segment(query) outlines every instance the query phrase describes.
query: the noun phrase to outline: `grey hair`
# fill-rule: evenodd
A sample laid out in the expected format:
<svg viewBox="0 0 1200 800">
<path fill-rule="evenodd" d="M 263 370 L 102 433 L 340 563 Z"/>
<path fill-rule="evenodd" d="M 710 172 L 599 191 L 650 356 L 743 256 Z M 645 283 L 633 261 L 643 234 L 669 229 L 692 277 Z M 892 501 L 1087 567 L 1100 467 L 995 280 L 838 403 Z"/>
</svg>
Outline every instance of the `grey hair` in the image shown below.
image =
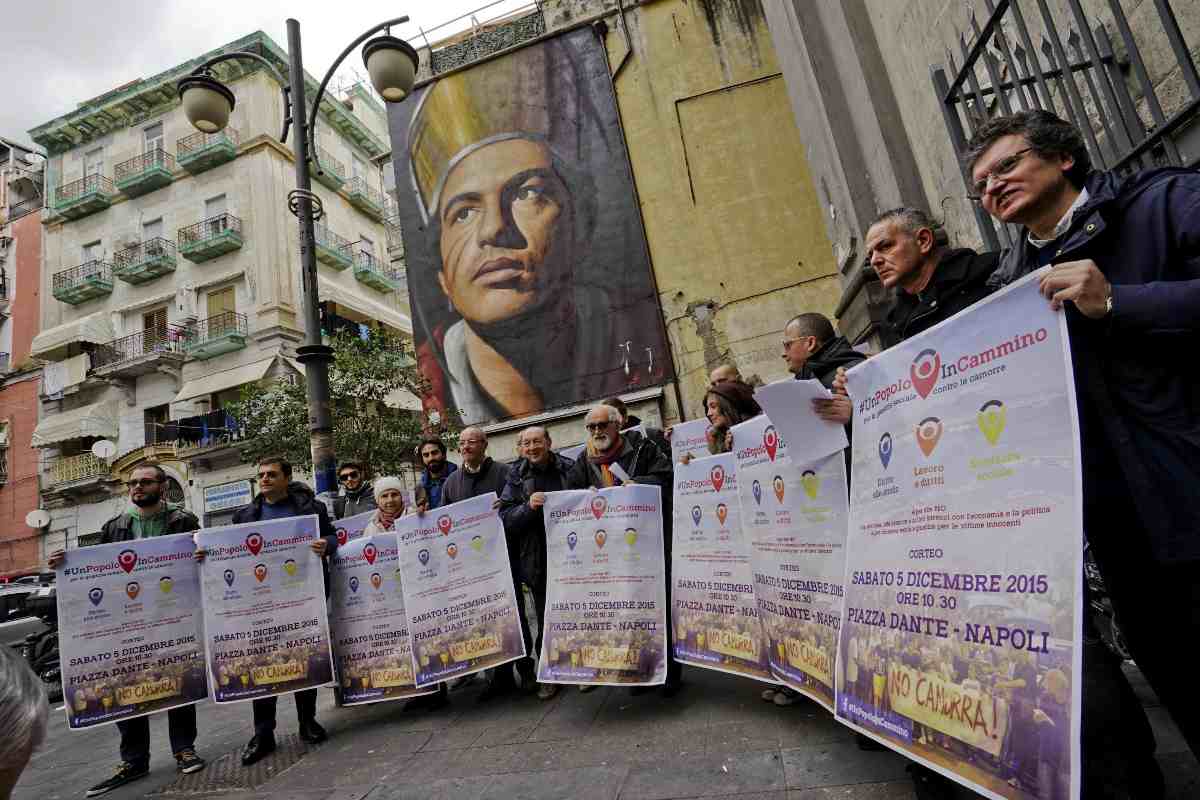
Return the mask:
<svg viewBox="0 0 1200 800">
<path fill-rule="evenodd" d="M 949 236 L 941 222 L 922 210 L 912 207 L 899 207 L 885 211 L 878 215 L 872 223 L 871 227 L 882 222 L 893 222 L 910 235 L 915 236 L 921 229 L 929 229 L 933 235 L 935 248 L 946 247 L 949 243 Z"/>
<path fill-rule="evenodd" d="M 784 331 L 793 326 L 797 327 L 800 336 L 812 336 L 816 338 L 819 344 L 824 344 L 836 336 L 832 323 L 823 314 L 816 312 L 808 312 L 796 316 L 789 320 L 784 327 Z"/>
<path fill-rule="evenodd" d="M 545 427 L 538 425 L 532 425 L 523 429 L 518 436 L 518 440 L 525 435 L 537 432 L 541 434 L 545 439 L 547 443 L 551 443 L 551 437 L 549 432 Z"/>
<path fill-rule="evenodd" d="M 620 423 L 622 418 L 619 410 L 610 405 L 600 404 L 593 407 L 589 412 L 589 417 L 592 412 L 602 409 L 606 411 L 607 420 L 610 422 Z"/>
<path fill-rule="evenodd" d="M 19 772 L 24 766 L 28 757 L 45 738 L 48 721 L 48 700 L 42 683 L 29 667 L 12 648 L 0 645 L 0 730 L 3 734 L 0 738 L 0 775 L 10 772 Z"/>
<path fill-rule="evenodd" d="M 481 427 L 472 425 L 464 428 L 460 432 L 459 436 L 461 437 L 469 432 L 473 432 L 478 433 L 485 443 L 488 439 L 486 432 Z"/>
</svg>

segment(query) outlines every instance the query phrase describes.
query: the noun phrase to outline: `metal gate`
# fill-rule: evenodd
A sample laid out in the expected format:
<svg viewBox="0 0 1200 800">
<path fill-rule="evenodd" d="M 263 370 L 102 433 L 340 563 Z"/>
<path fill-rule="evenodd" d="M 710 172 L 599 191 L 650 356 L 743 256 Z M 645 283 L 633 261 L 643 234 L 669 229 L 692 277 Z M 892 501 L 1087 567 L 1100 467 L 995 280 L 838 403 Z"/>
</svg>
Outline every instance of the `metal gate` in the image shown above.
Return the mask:
<svg viewBox="0 0 1200 800">
<path fill-rule="evenodd" d="M 1190 156 L 1181 155 L 1177 137 L 1200 116 L 1200 73 L 1191 57 L 1169 0 L 1147 0 L 1153 4 L 1189 97 L 1166 116 L 1120 0 L 1106 0 L 1124 52 L 1118 59 L 1107 27 L 1089 21 L 1079 0 L 1065 0 L 1074 20 L 1065 21 L 1066 37 L 1045 0 L 985 0 L 989 16 L 981 28 L 974 14 L 971 19 L 972 36 L 957 36 L 963 65 L 957 66 L 952 52 L 946 51 L 946 65 L 931 67 L 933 87 L 939 99 L 945 124 L 961 166 L 968 139 L 989 117 L 1032 109 L 1049 110 L 1081 129 L 1094 167 L 1126 173 L 1153 166 L 1195 166 L 1200 160 L 1200 147 Z M 975 216 L 987 250 L 1010 246 L 1015 232 L 1008 226 L 996 227 L 988 214 L 975 204 Z M 1027 19 L 1025 9 L 1036 6 L 1038 16 Z M 971 183 L 965 164 L 962 168 L 965 187 Z M 1130 76 L 1139 94 L 1130 91 Z M 1144 103 L 1143 113 L 1139 115 L 1138 102 Z"/>
</svg>

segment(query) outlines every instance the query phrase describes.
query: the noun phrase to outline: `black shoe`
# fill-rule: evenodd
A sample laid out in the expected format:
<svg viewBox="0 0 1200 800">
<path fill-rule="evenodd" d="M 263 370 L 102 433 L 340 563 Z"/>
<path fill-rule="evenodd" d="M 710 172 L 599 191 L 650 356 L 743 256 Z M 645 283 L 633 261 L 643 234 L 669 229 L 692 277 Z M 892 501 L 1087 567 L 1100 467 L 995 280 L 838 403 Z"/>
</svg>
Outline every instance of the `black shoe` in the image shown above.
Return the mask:
<svg viewBox="0 0 1200 800">
<path fill-rule="evenodd" d="M 191 774 L 203 770 L 206 764 L 205 760 L 197 756 L 193 748 L 185 748 L 175 754 L 178 772 L 185 774 Z"/>
<path fill-rule="evenodd" d="M 958 792 L 957 783 L 934 771 L 920 764 L 911 763 L 905 768 L 912 780 L 915 793 L 917 800 L 955 800 Z"/>
<path fill-rule="evenodd" d="M 241 762 L 243 766 L 249 766 L 256 763 L 275 751 L 276 747 L 276 743 L 273 735 L 268 737 L 264 736 L 255 735 L 243 749 L 241 752 Z"/>
<path fill-rule="evenodd" d="M 515 688 L 514 684 L 500 680 L 494 680 L 488 683 L 476 699 L 476 703 L 485 703 L 509 695 Z"/>
<path fill-rule="evenodd" d="M 85 797 L 97 797 L 141 778 L 146 777 L 149 773 L 148 764 L 136 765 L 123 761 L 118 767 L 115 774 L 111 777 L 87 790 Z"/>
<path fill-rule="evenodd" d="M 311 744 L 318 744 L 328 740 L 328 735 L 324 728 L 314 719 L 300 724 L 299 735 L 302 741 Z"/>
<path fill-rule="evenodd" d="M 414 697 L 408 700 L 405 704 L 403 709 L 405 712 L 414 711 L 434 711 L 449 705 L 448 693 L 445 689 L 445 685 L 441 684 L 442 688 L 436 693 Z"/>
</svg>

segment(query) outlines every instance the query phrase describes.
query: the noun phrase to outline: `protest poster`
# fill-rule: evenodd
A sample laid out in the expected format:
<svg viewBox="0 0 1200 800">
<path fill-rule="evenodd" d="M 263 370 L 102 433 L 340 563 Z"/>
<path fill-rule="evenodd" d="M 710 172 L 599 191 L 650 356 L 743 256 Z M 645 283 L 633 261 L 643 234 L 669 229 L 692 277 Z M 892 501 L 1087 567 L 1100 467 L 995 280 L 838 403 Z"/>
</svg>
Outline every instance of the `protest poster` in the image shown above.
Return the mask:
<svg viewBox="0 0 1200 800">
<path fill-rule="evenodd" d="M 750 547 L 759 612 L 768 640 L 771 671 L 781 681 L 833 710 L 834 698 L 834 665 L 843 596 L 847 510 L 847 493 L 844 454 L 840 451 L 813 461 L 800 461 L 802 450 L 792 448 L 765 414 L 732 428 L 743 530 Z"/>
<path fill-rule="evenodd" d="M 505 664 L 526 655 L 504 531 L 498 513 L 493 507 L 497 495 L 491 493 L 448 505 L 421 515 L 408 515 L 395 520 L 404 603 L 407 614 L 416 686 L 424 687 Z"/>
<path fill-rule="evenodd" d="M 321 557 L 312 552 L 309 545 L 318 537 L 318 518 L 314 515 L 217 527 L 196 532 L 196 543 L 207 552 L 200 568 L 210 695 L 216 703 L 231 703 L 284 694 L 328 684 L 332 681 L 332 663 Z"/>
<path fill-rule="evenodd" d="M 679 464 L 685 455 L 700 457 L 709 455 L 706 433 L 710 426 L 707 419 L 701 418 L 695 420 L 679 423 L 672 427 L 670 439 L 672 460 L 674 464 Z"/>
<path fill-rule="evenodd" d="M 594 491 L 580 490 L 548 493 L 544 509 L 547 543 L 547 596 L 542 647 L 538 667 L 538 682 L 609 685 L 661 685 L 666 677 L 667 617 L 665 607 L 665 562 L 660 487 L 645 485 L 631 485 Z"/>
<path fill-rule="evenodd" d="M 848 537 L 846 616 L 840 643 L 837 714 L 841 720 L 989 797 L 1016 799 L 1063 796 L 1029 772 L 1044 761 L 1052 782 L 1079 794 L 1081 507 L 1078 432 L 1071 361 L 1064 318 L 1037 292 L 1037 273 L 849 372 L 849 392 L 855 405 L 851 518 Z"/>
<path fill-rule="evenodd" d="M 673 644 L 675 658 L 682 663 L 774 683 L 768 659 L 768 647 L 757 609 L 749 545 L 742 527 L 735 459 L 731 452 L 692 460 L 687 464 L 676 464 L 674 474 L 671 621 L 675 634 Z"/>
<path fill-rule="evenodd" d="M 804 459 L 811 460 L 845 450 L 849 445 L 843 424 L 822 419 L 813 412 L 813 400 L 832 398 L 832 393 L 815 379 L 802 380 L 788 379 L 769 384 L 756 390 L 754 397 L 780 433 L 784 440 L 803 444 Z"/>
<path fill-rule="evenodd" d="M 201 636 L 200 585 L 191 533 L 84 547 L 70 552 L 57 571 L 58 634 L 65 709 L 70 729 L 78 730 L 128 719 L 198 702 L 208 696 L 204 675 L 204 654 Z"/>
<path fill-rule="evenodd" d="M 342 518 L 333 522 L 336 536 L 339 547 L 352 540 L 360 538 L 364 535 L 365 530 L 375 515 L 376 509 L 371 510 L 349 517 Z"/>
<path fill-rule="evenodd" d="M 403 599 L 396 533 L 384 533 L 371 536 L 355 536 L 330 559 L 330 623 L 333 639 L 333 652 L 337 675 L 337 700 L 343 707 L 413 697 L 435 690 L 416 689 L 407 619 Z"/>
</svg>

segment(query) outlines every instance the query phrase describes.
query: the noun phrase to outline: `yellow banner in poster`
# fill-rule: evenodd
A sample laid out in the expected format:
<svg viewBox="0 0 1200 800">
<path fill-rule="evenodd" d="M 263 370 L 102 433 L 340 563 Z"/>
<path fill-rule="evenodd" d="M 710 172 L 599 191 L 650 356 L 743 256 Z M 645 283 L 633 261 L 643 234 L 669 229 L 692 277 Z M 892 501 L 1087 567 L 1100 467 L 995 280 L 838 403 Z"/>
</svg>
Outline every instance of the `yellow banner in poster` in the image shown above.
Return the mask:
<svg viewBox="0 0 1200 800">
<path fill-rule="evenodd" d="M 970 690 L 932 673 L 920 672 L 899 664 L 891 664 L 889 668 L 887 682 L 888 694 L 893 711 L 995 756 L 999 755 L 1008 723 L 1008 709 L 1005 700 L 984 693 Z"/>
<path fill-rule="evenodd" d="M 733 630 L 710 628 L 707 633 L 707 642 L 710 650 L 730 656 L 754 661 L 758 660 L 759 645 L 757 640 L 752 636 Z"/>
<path fill-rule="evenodd" d="M 640 661 L 640 648 L 613 646 L 583 646 L 582 651 L 583 666 L 587 668 L 632 671 L 638 670 Z"/>
<path fill-rule="evenodd" d="M 815 647 L 803 641 L 788 637 L 783 642 L 787 660 L 789 664 L 831 688 L 833 687 L 833 669 L 832 656 L 823 648 Z"/>
<path fill-rule="evenodd" d="M 280 663 L 274 663 L 251 668 L 251 677 L 256 686 L 270 685 L 303 679 L 307 676 L 307 663 L 298 661 L 289 661 Z"/>
<path fill-rule="evenodd" d="M 115 691 L 117 704 L 123 706 L 132 705 L 154 701 L 176 696 L 180 693 L 180 682 L 172 678 L 163 678 L 157 681 L 144 682 L 126 686 L 117 687 Z"/>
<path fill-rule="evenodd" d="M 410 667 L 399 667 L 370 670 L 370 683 L 377 688 L 383 688 L 403 686 L 412 686 L 414 682 L 412 671 Z"/>
<path fill-rule="evenodd" d="M 502 644 L 499 636 L 492 634 L 485 635 L 459 642 L 452 642 L 449 647 L 451 657 L 455 661 L 465 661 L 502 652 Z"/>
</svg>

